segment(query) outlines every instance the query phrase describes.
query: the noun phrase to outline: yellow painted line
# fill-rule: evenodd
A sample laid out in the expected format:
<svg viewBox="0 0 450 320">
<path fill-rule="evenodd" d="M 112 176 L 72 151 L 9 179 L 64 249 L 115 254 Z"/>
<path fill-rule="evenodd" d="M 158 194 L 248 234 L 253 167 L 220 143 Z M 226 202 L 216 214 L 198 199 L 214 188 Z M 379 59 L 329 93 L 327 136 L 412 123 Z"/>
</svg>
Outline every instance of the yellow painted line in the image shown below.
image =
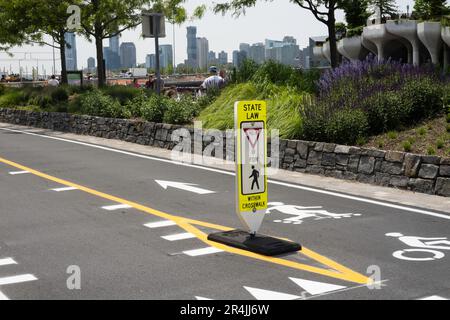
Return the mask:
<svg viewBox="0 0 450 320">
<path fill-rule="evenodd" d="M 0 157 L 0 162 L 25 171 L 42 178 L 69 187 L 76 188 L 89 194 L 121 204 L 128 205 L 140 211 L 165 219 L 172 221 L 187 232 L 194 234 L 198 239 L 211 246 L 227 252 L 291 268 L 310 272 L 346 281 L 362 284 L 368 284 L 373 283 L 371 279 L 340 264 L 332 260 L 304 247 L 299 253 L 326 266 L 331 269 L 325 269 L 285 259 L 273 257 L 269 257 L 243 250 L 231 247 L 207 240 L 207 235 L 194 226 L 199 226 L 224 231 L 229 231 L 233 228 L 197 220 L 176 216 L 115 196 L 104 193 L 78 184 L 52 176 Z"/>
</svg>

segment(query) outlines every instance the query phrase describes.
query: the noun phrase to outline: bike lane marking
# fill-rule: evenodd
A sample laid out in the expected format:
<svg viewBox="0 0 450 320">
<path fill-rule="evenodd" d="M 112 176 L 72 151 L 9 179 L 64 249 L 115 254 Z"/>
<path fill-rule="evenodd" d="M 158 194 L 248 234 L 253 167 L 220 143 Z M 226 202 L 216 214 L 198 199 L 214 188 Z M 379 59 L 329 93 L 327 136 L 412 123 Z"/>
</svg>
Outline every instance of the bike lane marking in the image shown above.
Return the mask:
<svg viewBox="0 0 450 320">
<path fill-rule="evenodd" d="M 189 167 L 211 172 L 234 176 L 234 172 L 202 166 L 200 165 L 188 163 L 145 155 L 108 147 L 69 139 L 56 137 L 20 130 L 4 128 L 0 128 L 0 130 L 21 133 L 32 136 L 59 141 L 80 145 L 130 156 L 138 158 L 161 162 L 179 166 Z M 435 217 L 450 220 L 450 215 L 417 208 L 409 207 L 403 205 L 399 205 L 379 200 L 374 200 L 358 196 L 315 188 L 271 179 L 268 179 L 268 183 L 281 186 L 317 193 L 338 197 L 359 202 L 369 203 L 374 205 L 387 207 L 391 208 Z"/>
<path fill-rule="evenodd" d="M 222 231 L 230 231 L 232 228 L 203 221 L 191 219 L 173 215 L 154 209 L 145 206 L 141 204 L 114 196 L 65 180 L 55 177 L 14 162 L 0 157 L 0 162 L 22 170 L 25 170 L 38 177 L 61 184 L 68 187 L 72 187 L 89 194 L 134 208 L 142 212 L 167 220 L 172 221 L 187 232 L 193 234 L 200 240 L 209 246 L 224 251 L 238 255 L 259 260 L 286 267 L 318 274 L 360 284 L 370 284 L 374 281 L 366 276 L 350 269 L 340 264 L 305 247 L 298 253 L 306 256 L 311 259 L 324 265 L 329 268 L 322 268 L 296 262 L 281 258 L 265 256 L 213 242 L 207 239 L 207 235 L 195 226 L 199 226 Z"/>
</svg>

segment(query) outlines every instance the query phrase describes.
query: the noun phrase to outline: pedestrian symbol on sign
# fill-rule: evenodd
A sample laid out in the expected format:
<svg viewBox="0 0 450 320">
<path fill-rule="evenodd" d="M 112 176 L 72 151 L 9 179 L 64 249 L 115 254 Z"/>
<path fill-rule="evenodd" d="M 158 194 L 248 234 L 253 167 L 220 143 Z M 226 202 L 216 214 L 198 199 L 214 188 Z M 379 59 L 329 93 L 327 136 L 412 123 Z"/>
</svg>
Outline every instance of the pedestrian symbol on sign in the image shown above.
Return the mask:
<svg viewBox="0 0 450 320">
<path fill-rule="evenodd" d="M 252 166 L 252 175 L 248 178 L 250 179 L 254 178 L 253 179 L 251 187 L 252 192 L 254 189 L 255 183 L 257 187 L 257 190 L 261 189 L 260 188 L 258 180 L 260 175 L 259 171 L 255 169 L 255 166 Z"/>
</svg>

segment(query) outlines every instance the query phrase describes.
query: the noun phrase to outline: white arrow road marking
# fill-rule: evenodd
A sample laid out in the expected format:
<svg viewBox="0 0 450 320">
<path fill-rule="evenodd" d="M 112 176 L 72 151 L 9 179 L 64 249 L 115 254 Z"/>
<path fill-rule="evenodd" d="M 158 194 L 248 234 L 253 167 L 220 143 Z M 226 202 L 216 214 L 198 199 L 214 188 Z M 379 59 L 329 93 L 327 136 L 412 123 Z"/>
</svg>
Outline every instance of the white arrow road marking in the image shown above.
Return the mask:
<svg viewBox="0 0 450 320">
<path fill-rule="evenodd" d="M 68 191 L 78 190 L 78 188 L 74 187 L 62 187 L 64 188 L 59 188 L 51 189 L 51 191 L 59 192 L 63 192 Z"/>
<path fill-rule="evenodd" d="M 283 293 L 279 292 L 260 289 L 257 288 L 247 287 L 244 286 L 245 289 L 258 300 L 294 300 L 302 298 L 299 296 Z"/>
<path fill-rule="evenodd" d="M 211 194 L 215 193 L 216 192 L 201 188 L 197 187 L 196 188 L 196 184 L 188 183 L 175 182 L 171 181 L 155 180 L 160 186 L 166 190 L 170 187 L 183 190 L 186 191 L 195 193 L 200 195 Z"/>
<path fill-rule="evenodd" d="M 4 259 L 0 259 L 0 266 L 4 266 L 8 265 L 17 264 L 17 263 L 14 259 L 10 258 L 6 258 Z"/>
<path fill-rule="evenodd" d="M 10 175 L 19 175 L 31 173 L 28 171 L 12 171 L 14 172 L 9 172 Z"/>
<path fill-rule="evenodd" d="M 5 300 L 9 300 L 9 298 L 0 291 L 0 301 Z"/>
<path fill-rule="evenodd" d="M 198 249 L 193 250 L 183 251 L 183 254 L 185 254 L 189 256 L 194 257 L 211 254 L 223 252 L 223 250 L 213 247 L 208 247 L 204 248 Z"/>
<path fill-rule="evenodd" d="M 169 241 L 176 241 L 189 239 L 196 238 L 196 236 L 190 233 L 181 233 L 172 235 L 164 236 L 160 237 L 162 238 Z"/>
<path fill-rule="evenodd" d="M 344 289 L 347 287 L 326 283 L 320 282 L 301 279 L 295 278 L 290 278 L 292 281 L 312 295 L 322 294 L 325 293 L 338 290 Z"/>
<path fill-rule="evenodd" d="M 5 285 L 13 284 L 37 280 L 37 278 L 33 275 L 29 274 L 25 274 L 23 275 L 22 275 L 7 277 L 0 278 L 0 286 Z"/>
<path fill-rule="evenodd" d="M 164 227 L 173 226 L 177 224 L 173 221 L 169 220 L 162 220 L 164 221 L 160 221 L 151 223 L 144 224 L 145 227 L 152 229 Z"/>
<path fill-rule="evenodd" d="M 125 204 L 118 204 L 120 205 L 103 206 L 102 209 L 109 211 L 113 211 L 123 209 L 128 209 L 132 208 L 132 206 Z"/>
<path fill-rule="evenodd" d="M 431 296 L 419 299 L 417 300 L 449 300 L 445 298 L 437 295 L 432 295 L 434 296 Z"/>
<path fill-rule="evenodd" d="M 207 301 L 214 300 L 209 298 L 197 296 L 196 297 L 195 296 L 196 300 L 203 301 Z"/>
</svg>

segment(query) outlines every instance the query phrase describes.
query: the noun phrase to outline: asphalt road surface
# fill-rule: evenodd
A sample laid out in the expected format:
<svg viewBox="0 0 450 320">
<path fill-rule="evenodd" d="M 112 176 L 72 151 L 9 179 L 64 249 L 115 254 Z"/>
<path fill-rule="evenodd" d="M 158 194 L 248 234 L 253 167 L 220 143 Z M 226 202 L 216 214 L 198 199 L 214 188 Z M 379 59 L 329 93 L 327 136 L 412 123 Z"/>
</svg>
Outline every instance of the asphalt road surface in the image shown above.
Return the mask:
<svg viewBox="0 0 450 320">
<path fill-rule="evenodd" d="M 130 153 L 15 131 L 0 129 L 0 299 L 221 299 L 421 299 L 425 298 L 450 299 L 450 214 L 421 208 L 413 208 L 394 203 L 371 201 L 369 194 L 364 198 L 314 190 L 290 183 L 270 182 L 269 187 L 270 208 L 260 233 L 299 241 L 305 248 L 300 252 L 274 258 L 269 258 L 206 241 L 207 233 L 242 227 L 234 212 L 234 175 L 224 171 L 184 165 Z M 164 181 L 182 183 L 166 185 Z"/>
</svg>

